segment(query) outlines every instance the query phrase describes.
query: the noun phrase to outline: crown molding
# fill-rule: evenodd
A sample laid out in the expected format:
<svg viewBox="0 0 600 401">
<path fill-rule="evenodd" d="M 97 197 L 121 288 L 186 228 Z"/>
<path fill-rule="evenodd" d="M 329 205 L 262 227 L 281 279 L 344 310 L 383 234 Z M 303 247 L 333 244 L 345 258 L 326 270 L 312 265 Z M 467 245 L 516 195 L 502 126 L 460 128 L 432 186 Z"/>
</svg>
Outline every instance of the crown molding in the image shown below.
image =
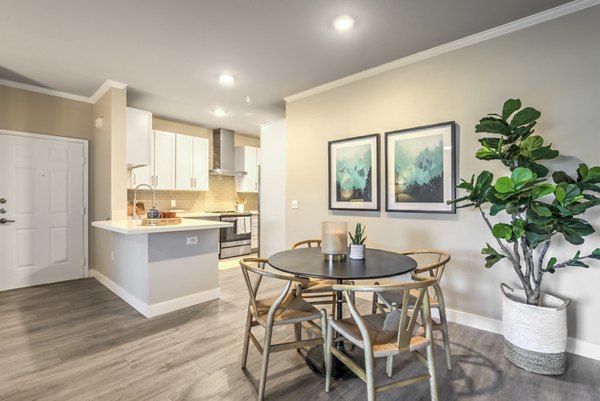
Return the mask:
<svg viewBox="0 0 600 401">
<path fill-rule="evenodd" d="M 447 43 L 376 67 L 362 71 L 328 83 L 285 97 L 284 100 L 288 103 L 327 91 L 342 86 L 374 76 L 411 64 L 421 61 L 471 45 L 511 33 L 520 30 L 594 6 L 600 4 L 600 0 L 577 0 L 500 26 Z"/>
<path fill-rule="evenodd" d="M 123 89 L 127 88 L 127 84 L 122 83 L 117 81 L 110 80 L 106 80 L 94 93 L 89 99 L 89 103 L 96 103 L 108 90 L 112 88 L 119 89 Z"/>
<path fill-rule="evenodd" d="M 29 91 L 63 98 L 76 101 L 88 103 L 96 103 L 98 99 L 104 95 L 110 88 L 121 89 L 126 89 L 127 84 L 111 80 L 107 80 L 96 90 L 92 96 L 88 97 L 78 95 L 33 85 L 21 83 L 4 79 L 0 79 L 0 85 Z"/>
<path fill-rule="evenodd" d="M 91 103 L 90 98 L 78 95 L 37 86 L 21 83 L 3 79 L 0 79 L 0 85 L 18 89 L 20 89 L 38 93 L 65 98 L 68 99 L 82 102 Z"/>
</svg>

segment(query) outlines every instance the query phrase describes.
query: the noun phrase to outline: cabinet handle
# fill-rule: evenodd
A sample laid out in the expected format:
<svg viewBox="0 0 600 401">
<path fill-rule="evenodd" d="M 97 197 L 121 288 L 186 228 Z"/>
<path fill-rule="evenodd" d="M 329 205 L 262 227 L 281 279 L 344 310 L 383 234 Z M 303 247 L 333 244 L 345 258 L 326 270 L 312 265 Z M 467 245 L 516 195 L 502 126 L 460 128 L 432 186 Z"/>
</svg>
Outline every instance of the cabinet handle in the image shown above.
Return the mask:
<svg viewBox="0 0 600 401">
<path fill-rule="evenodd" d="M 159 186 L 158 185 L 158 176 L 155 176 L 155 187 Z"/>
<path fill-rule="evenodd" d="M 197 188 L 197 181 L 195 177 L 194 180 L 194 188 Z"/>
<path fill-rule="evenodd" d="M 190 187 L 193 188 L 193 178 L 190 178 Z"/>
</svg>

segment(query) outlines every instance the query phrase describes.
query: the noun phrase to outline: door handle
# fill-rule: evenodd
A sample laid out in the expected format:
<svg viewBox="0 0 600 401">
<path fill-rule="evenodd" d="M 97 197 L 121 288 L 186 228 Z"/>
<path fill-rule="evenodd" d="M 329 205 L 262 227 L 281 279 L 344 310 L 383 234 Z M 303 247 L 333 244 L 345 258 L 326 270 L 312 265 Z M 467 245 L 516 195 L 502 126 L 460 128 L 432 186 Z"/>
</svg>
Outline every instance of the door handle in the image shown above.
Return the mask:
<svg viewBox="0 0 600 401">
<path fill-rule="evenodd" d="M 0 208 L 0 213 L 3 214 L 7 213 L 7 209 L 5 208 Z"/>
<path fill-rule="evenodd" d="M 0 198 L 0 204 L 2 204 L 6 203 L 6 199 L 4 198 Z"/>
<path fill-rule="evenodd" d="M 3 224 L 15 222 L 15 220 L 9 220 L 5 218 L 0 218 L 0 224 Z"/>
</svg>

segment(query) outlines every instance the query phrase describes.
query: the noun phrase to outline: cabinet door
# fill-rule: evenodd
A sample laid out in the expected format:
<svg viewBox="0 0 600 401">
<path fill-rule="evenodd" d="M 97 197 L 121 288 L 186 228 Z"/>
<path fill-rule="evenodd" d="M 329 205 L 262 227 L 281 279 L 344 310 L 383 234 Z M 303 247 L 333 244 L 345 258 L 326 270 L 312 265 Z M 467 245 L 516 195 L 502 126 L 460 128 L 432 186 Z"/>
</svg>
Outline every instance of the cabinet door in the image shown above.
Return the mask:
<svg viewBox="0 0 600 401">
<path fill-rule="evenodd" d="M 169 132 L 159 131 L 155 131 L 154 172 L 155 189 L 175 189 L 175 134 Z"/>
<path fill-rule="evenodd" d="M 209 188 L 208 161 L 208 139 L 204 138 L 193 137 L 193 179 L 194 189 L 200 191 L 207 191 Z"/>
<path fill-rule="evenodd" d="M 146 184 L 152 186 L 154 185 L 152 171 L 152 166 L 147 166 L 139 167 L 131 170 L 131 175 L 130 188 L 134 188 L 138 185 L 142 184 Z"/>
<path fill-rule="evenodd" d="M 127 107 L 126 112 L 126 160 L 128 167 L 150 165 L 152 132 L 152 113 L 142 110 Z"/>
<path fill-rule="evenodd" d="M 194 141 L 192 136 L 177 134 L 176 137 L 176 189 L 181 190 L 189 190 L 194 189 L 193 180 L 193 145 Z"/>
<path fill-rule="evenodd" d="M 248 175 L 237 177 L 236 181 L 237 185 L 237 192 L 258 192 L 258 187 L 257 148 L 245 146 L 236 148 L 236 169 L 246 171 Z"/>
</svg>

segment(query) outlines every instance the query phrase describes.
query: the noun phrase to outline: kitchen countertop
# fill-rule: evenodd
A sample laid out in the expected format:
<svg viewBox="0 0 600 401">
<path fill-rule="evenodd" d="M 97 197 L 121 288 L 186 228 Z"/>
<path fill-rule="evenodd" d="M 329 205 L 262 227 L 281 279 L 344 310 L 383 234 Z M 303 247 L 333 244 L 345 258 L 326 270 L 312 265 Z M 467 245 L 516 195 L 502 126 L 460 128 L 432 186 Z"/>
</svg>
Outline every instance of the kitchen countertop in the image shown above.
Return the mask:
<svg viewBox="0 0 600 401">
<path fill-rule="evenodd" d="M 200 212 L 190 211 L 188 212 L 177 212 L 177 216 L 183 218 L 188 218 L 207 217 L 219 217 L 220 215 L 219 213 L 205 212 Z"/>
<path fill-rule="evenodd" d="M 161 233 L 183 231 L 214 229 L 233 226 L 233 224 L 224 222 L 192 219 L 187 219 L 183 218 L 181 224 L 161 226 L 143 226 L 140 224 L 136 224 L 130 219 L 124 220 L 100 221 L 92 222 L 92 226 L 95 227 L 123 234 L 144 234 Z"/>
</svg>

